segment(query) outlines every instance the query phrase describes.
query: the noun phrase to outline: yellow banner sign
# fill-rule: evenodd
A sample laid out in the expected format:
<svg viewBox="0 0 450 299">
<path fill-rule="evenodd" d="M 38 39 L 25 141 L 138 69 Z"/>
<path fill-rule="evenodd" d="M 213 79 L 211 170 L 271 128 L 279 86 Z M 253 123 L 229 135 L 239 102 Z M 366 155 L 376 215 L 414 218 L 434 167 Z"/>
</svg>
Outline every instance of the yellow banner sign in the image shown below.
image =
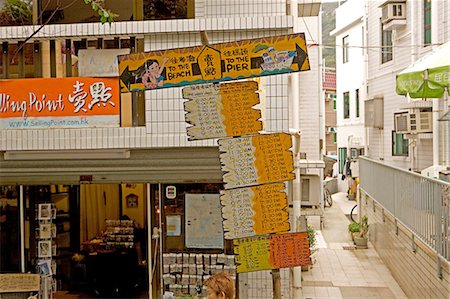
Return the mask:
<svg viewBox="0 0 450 299">
<path fill-rule="evenodd" d="M 186 129 L 190 140 L 217 138 L 256 134 L 262 129 L 261 112 L 252 108 L 254 105 L 259 104 L 258 83 L 254 81 L 248 81 L 246 82 L 236 82 L 217 85 L 213 84 L 207 84 L 187 87 L 183 89 L 183 98 L 191 100 L 185 103 L 186 121 L 193 125 Z"/>
<path fill-rule="evenodd" d="M 233 239 L 279 232 L 286 232 L 290 230 L 289 215 L 287 210 L 288 204 L 287 196 L 284 183 L 276 183 L 244 188 L 238 188 L 230 190 L 221 190 L 222 215 L 224 219 L 223 224 L 225 235 L 225 239 Z"/>
<path fill-rule="evenodd" d="M 271 183 L 295 179 L 293 162 L 293 156 L 291 151 L 292 141 L 290 135 L 283 133 L 275 133 L 245 137 L 221 139 L 219 141 L 220 158 L 222 165 L 222 169 L 225 173 L 223 176 L 225 190 L 227 189 Z"/>
<path fill-rule="evenodd" d="M 235 257 L 238 273 L 285 268 L 311 264 L 308 236 L 306 232 L 298 233 L 278 234 L 267 236 L 260 236 L 249 238 L 245 238 L 233 240 Z"/>
<path fill-rule="evenodd" d="M 164 50 L 124 55 L 119 56 L 119 69 L 121 85 L 121 91 L 125 92 L 183 86 L 188 85 L 226 81 L 246 78 L 280 74 L 309 70 L 310 68 L 305 40 L 303 33 L 268 37 L 202 46 Z"/>
</svg>

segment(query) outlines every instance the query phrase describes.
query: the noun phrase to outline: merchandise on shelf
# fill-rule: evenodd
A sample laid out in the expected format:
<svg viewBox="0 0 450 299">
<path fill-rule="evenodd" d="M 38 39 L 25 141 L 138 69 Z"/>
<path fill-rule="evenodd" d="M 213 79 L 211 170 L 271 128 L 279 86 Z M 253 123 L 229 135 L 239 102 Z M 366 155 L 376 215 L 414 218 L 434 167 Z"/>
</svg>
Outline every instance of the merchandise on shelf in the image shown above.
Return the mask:
<svg viewBox="0 0 450 299">
<path fill-rule="evenodd" d="M 203 285 L 204 281 L 210 277 L 210 276 L 220 272 L 228 272 L 235 281 L 236 275 L 236 267 L 234 259 L 234 255 L 219 254 L 185 253 L 163 253 L 163 277 L 164 289 L 177 295 L 189 295 L 194 296 L 200 293 L 202 296 L 206 296 L 206 289 Z"/>
</svg>

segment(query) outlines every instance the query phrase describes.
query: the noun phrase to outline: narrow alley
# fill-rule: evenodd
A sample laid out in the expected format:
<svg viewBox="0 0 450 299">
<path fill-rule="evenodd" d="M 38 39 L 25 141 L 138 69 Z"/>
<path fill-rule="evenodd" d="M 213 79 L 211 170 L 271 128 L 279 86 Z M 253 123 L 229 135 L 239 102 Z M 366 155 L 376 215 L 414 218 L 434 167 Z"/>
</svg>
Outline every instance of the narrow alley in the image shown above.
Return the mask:
<svg viewBox="0 0 450 299">
<path fill-rule="evenodd" d="M 370 243 L 368 249 L 356 249 L 353 245 L 347 227 L 350 221 L 347 216 L 356 202 L 347 200 L 345 193 L 337 193 L 333 196 L 333 206 L 325 208 L 324 227 L 320 232 L 320 222 L 319 217 L 309 217 L 308 224 L 313 226 L 317 231 L 318 249 L 315 254 L 315 262 L 311 269 L 302 273 L 303 298 L 323 299 L 328 298 L 408 298 L 399 286 Z"/>
</svg>

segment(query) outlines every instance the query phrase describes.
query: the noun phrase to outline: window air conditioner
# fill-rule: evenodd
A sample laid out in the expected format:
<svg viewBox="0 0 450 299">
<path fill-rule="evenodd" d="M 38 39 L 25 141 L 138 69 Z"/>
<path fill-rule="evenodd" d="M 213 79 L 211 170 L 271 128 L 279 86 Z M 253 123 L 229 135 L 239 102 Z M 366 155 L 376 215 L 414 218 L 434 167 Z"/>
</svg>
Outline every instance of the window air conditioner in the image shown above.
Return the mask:
<svg viewBox="0 0 450 299">
<path fill-rule="evenodd" d="M 409 113 L 408 117 L 409 133 L 413 134 L 422 133 L 427 133 L 432 132 L 433 127 L 432 120 L 432 112 L 418 112 L 416 113 Z"/>
<path fill-rule="evenodd" d="M 381 5 L 382 11 L 382 21 L 384 30 L 394 30 L 405 25 L 406 25 L 406 1 L 398 1 L 388 0 Z"/>
<path fill-rule="evenodd" d="M 392 20 L 406 20 L 406 3 L 398 2 L 392 2 L 385 4 L 382 8 L 382 23 L 384 24 L 389 22 Z"/>
<path fill-rule="evenodd" d="M 302 175 L 300 176 L 301 180 L 301 205 L 304 206 L 319 206 L 320 204 L 320 179 L 318 175 Z"/>
<path fill-rule="evenodd" d="M 408 112 L 403 112 L 405 113 L 396 113 L 394 114 L 395 122 L 395 129 L 396 133 L 400 133 L 404 134 L 409 132 L 408 129 Z"/>
</svg>

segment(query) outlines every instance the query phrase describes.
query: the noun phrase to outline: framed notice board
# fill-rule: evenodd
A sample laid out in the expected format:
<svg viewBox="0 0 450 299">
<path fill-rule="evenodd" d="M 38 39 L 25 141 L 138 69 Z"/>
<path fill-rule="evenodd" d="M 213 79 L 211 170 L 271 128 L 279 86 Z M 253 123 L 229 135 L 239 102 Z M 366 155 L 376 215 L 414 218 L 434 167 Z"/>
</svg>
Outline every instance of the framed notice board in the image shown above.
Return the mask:
<svg viewBox="0 0 450 299">
<path fill-rule="evenodd" d="M 192 194 L 186 193 L 185 198 L 185 244 L 187 248 L 195 248 L 224 249 L 224 238 L 220 199 L 220 194 Z"/>
</svg>

